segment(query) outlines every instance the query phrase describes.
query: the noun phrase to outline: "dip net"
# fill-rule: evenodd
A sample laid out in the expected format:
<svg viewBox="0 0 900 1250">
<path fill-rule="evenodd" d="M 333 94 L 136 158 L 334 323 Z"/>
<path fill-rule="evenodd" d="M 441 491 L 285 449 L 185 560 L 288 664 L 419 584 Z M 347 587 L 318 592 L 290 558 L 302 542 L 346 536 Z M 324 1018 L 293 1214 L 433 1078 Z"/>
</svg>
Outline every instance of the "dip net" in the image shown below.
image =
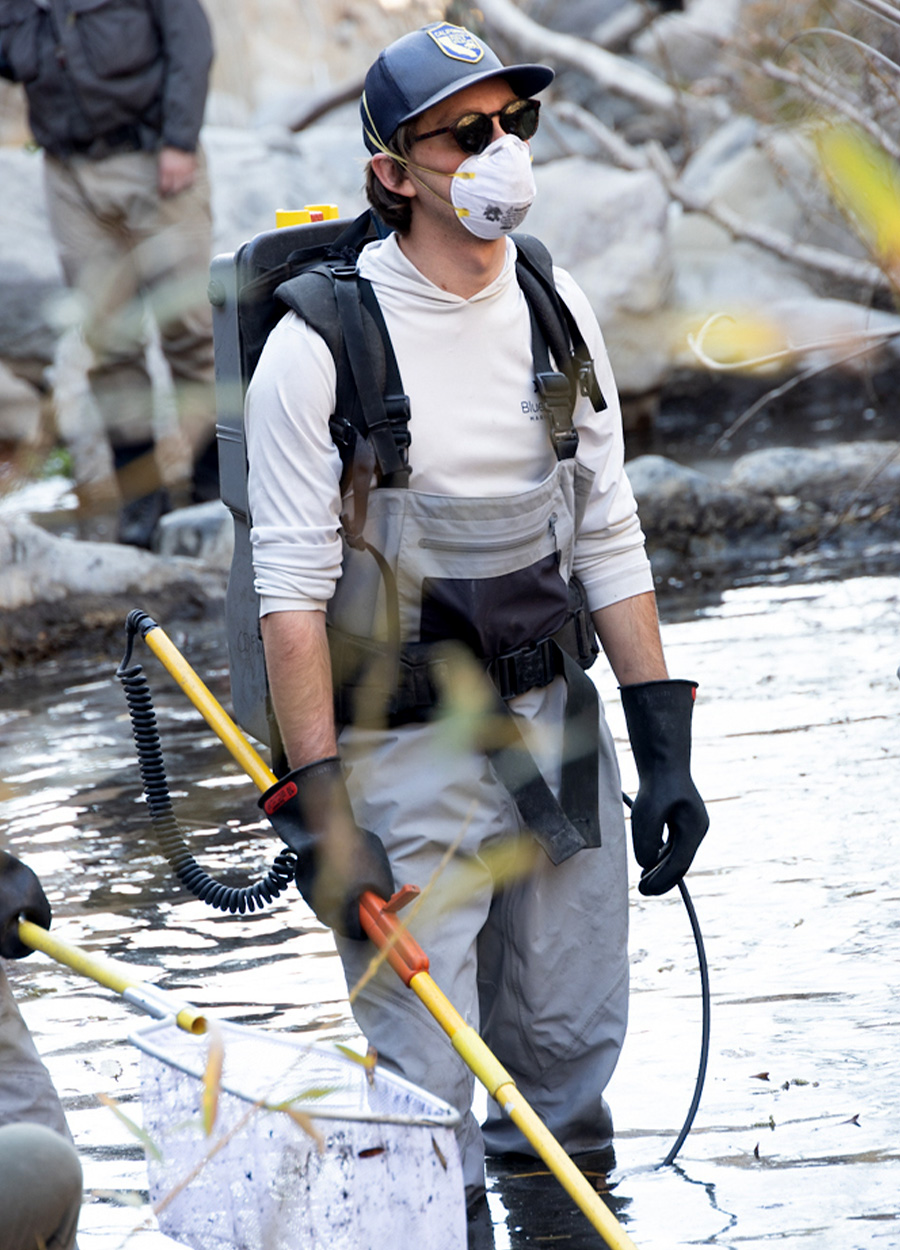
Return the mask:
<svg viewBox="0 0 900 1250">
<path fill-rule="evenodd" d="M 466 1250 L 466 1224 L 463 1181 L 454 1130 L 459 1115 L 449 1105 L 380 1067 L 369 1068 L 323 1046 L 307 1046 L 290 1037 L 224 1023 L 211 1036 L 193 1037 L 167 1020 L 136 1032 L 131 1039 L 141 1050 L 141 1085 L 151 1201 L 163 1232 L 195 1250 L 397 1250 L 423 1246 L 433 1250 Z M 212 1132 L 204 1130 L 204 1107 L 217 1103 Z"/>
</svg>

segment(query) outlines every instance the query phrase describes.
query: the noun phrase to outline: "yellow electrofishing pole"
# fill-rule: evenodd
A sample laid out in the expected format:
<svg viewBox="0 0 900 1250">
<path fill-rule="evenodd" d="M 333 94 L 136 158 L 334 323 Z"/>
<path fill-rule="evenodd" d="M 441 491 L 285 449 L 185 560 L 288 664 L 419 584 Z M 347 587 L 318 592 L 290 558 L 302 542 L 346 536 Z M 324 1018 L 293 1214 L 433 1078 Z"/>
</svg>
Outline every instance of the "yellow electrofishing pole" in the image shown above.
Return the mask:
<svg viewBox="0 0 900 1250">
<path fill-rule="evenodd" d="M 396 919 L 394 909 L 410 897 L 410 887 L 405 887 L 387 902 L 368 890 L 360 900 L 360 922 L 372 942 L 385 953 L 389 963 L 449 1036 L 452 1046 L 506 1114 L 514 1122 L 595 1229 L 600 1233 L 610 1250 L 638 1250 L 635 1245 L 598 1194 L 519 1091 L 512 1078 L 477 1033 L 456 1010 L 429 974 L 428 956 Z M 157 623 L 143 613 L 134 612 L 128 618 L 236 760 L 262 792 L 278 779 Z"/>
<path fill-rule="evenodd" d="M 120 994 L 124 1000 L 156 1019 L 174 1018 L 179 1027 L 191 1034 L 199 1035 L 207 1031 L 207 1020 L 197 1008 L 178 999 L 170 993 L 151 983 L 138 980 L 129 965 L 97 956 L 77 946 L 67 943 L 34 923 L 23 919 L 19 921 L 18 931 L 21 941 L 32 949 L 41 951 L 71 969 Z"/>
</svg>

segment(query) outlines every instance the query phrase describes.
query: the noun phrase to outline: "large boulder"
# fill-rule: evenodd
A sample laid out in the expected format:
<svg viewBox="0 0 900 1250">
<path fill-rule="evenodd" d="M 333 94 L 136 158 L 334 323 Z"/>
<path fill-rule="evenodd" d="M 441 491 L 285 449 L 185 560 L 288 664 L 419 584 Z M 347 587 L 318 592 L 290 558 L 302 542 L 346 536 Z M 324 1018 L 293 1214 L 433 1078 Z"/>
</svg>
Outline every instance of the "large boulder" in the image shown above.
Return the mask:
<svg viewBox="0 0 900 1250">
<path fill-rule="evenodd" d="M 889 507 L 896 511 L 900 498 L 900 443 L 873 441 L 840 444 L 815 448 L 780 447 L 756 451 L 743 456 L 735 462 L 727 480 L 728 488 L 742 492 L 751 492 L 758 498 L 791 497 L 832 509 Z"/>
<path fill-rule="evenodd" d="M 336 203 L 342 217 L 351 218 L 364 209 L 362 146 L 346 109 L 308 130 L 295 135 L 283 127 L 271 126 L 259 130 L 205 127 L 202 138 L 209 159 L 214 226 L 213 253 L 230 252 L 253 235 L 276 227 L 276 209 L 300 209 L 307 204 Z"/>
<path fill-rule="evenodd" d="M 864 249 L 833 200 L 823 176 L 815 146 L 808 130 L 779 128 L 764 125 L 747 116 L 738 114 L 712 132 L 691 156 L 680 175 L 680 184 L 700 201 L 714 201 L 738 213 L 752 224 L 765 226 L 804 243 L 833 249 L 851 256 L 864 257 Z"/>
<path fill-rule="evenodd" d="M 127 592 L 154 593 L 185 582 L 192 582 L 212 596 L 222 592 L 222 575 L 194 561 L 161 558 L 149 552 L 114 544 L 75 541 L 55 536 L 27 519 L 16 517 L 0 517 L 0 611 L 10 612 L 43 603 L 55 603 L 74 595 L 119 596 Z"/>
<path fill-rule="evenodd" d="M 571 271 L 587 295 L 603 329 L 620 390 L 638 395 L 657 388 L 668 370 L 668 351 L 660 336 L 647 334 L 643 319 L 658 313 L 666 304 L 671 273 L 666 232 L 668 197 L 658 177 L 652 171 L 628 172 L 576 156 L 539 166 L 535 171 L 538 195 L 522 229 L 539 237 L 548 246 L 556 264 Z"/>
</svg>

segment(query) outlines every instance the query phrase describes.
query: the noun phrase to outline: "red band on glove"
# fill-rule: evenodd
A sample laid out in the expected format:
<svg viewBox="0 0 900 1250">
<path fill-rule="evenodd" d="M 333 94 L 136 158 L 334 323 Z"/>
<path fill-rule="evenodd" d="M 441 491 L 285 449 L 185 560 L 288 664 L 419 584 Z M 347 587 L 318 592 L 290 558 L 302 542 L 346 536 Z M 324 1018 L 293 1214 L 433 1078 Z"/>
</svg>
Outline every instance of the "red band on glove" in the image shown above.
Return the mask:
<svg viewBox="0 0 900 1250">
<path fill-rule="evenodd" d="M 292 781 L 288 782 L 269 798 L 264 802 L 264 809 L 267 815 L 271 816 L 287 802 L 298 795 L 297 785 Z"/>
</svg>

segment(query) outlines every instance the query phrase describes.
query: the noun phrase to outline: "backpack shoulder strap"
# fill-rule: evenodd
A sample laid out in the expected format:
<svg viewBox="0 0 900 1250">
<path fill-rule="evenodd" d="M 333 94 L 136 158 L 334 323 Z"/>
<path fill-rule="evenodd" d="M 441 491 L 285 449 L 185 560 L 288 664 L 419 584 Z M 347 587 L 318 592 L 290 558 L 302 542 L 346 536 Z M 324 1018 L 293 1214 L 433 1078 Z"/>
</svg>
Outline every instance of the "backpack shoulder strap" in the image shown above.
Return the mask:
<svg viewBox="0 0 900 1250">
<path fill-rule="evenodd" d="M 572 388 L 573 407 L 577 391 L 590 399 L 596 412 L 601 411 L 607 406 L 599 387 L 591 356 L 574 316 L 559 294 L 554 279 L 552 257 L 544 244 L 533 236 L 513 234 L 517 249 L 517 277 L 541 332 L 559 368 L 563 370 Z"/>
<path fill-rule="evenodd" d="M 409 402 L 402 389 L 399 370 L 384 320 L 370 283 L 360 277 L 353 265 L 335 261 L 322 263 L 279 285 L 274 294 L 323 337 L 335 362 L 338 384 L 336 410 L 332 420 L 332 432 L 344 458 L 351 458 L 357 435 L 369 440 L 374 451 L 381 485 L 405 486 L 409 475 L 406 451 L 409 445 Z"/>
</svg>

